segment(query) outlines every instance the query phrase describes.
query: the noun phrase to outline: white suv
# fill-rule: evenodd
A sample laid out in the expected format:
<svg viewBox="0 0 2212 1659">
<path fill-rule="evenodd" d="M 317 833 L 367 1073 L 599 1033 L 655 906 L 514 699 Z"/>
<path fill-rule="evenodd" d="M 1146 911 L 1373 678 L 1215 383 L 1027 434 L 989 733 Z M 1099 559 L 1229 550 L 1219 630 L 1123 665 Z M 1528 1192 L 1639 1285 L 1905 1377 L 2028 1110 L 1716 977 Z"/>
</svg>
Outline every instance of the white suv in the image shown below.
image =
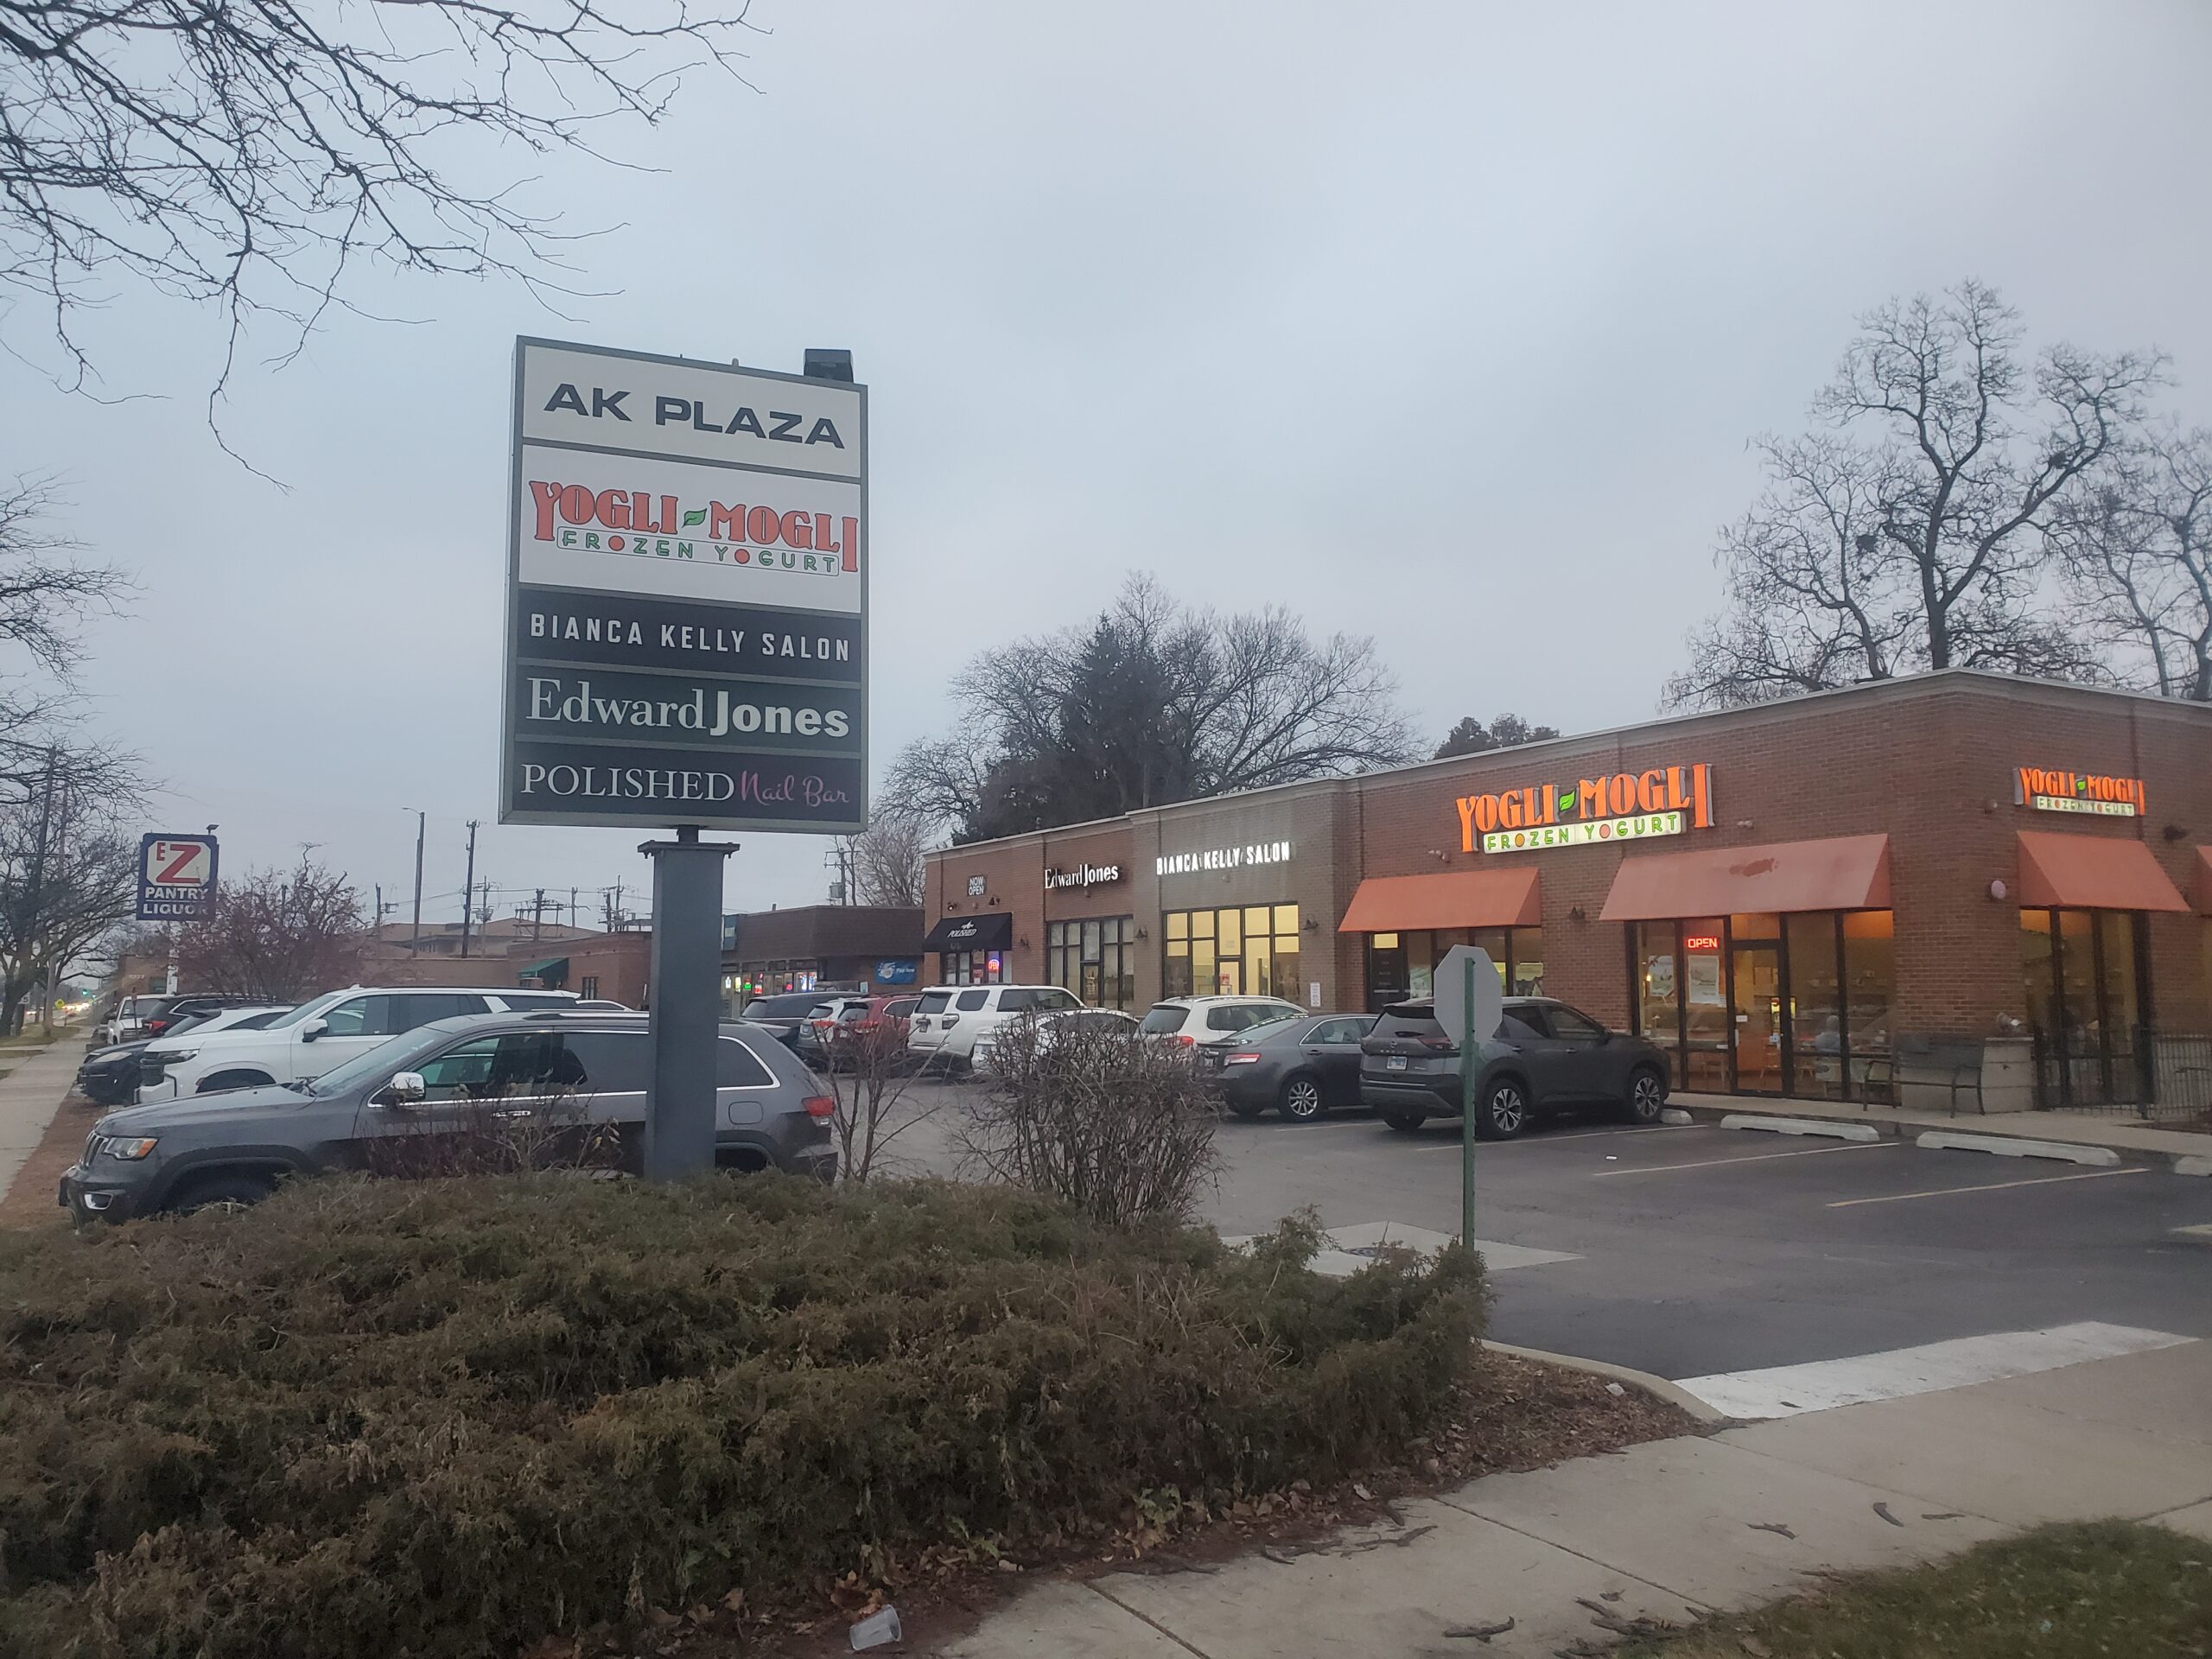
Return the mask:
<svg viewBox="0 0 2212 1659">
<path fill-rule="evenodd" d="M 355 987 L 314 998 L 257 1029 L 185 1034 L 173 1044 L 158 1040 L 141 1053 L 138 1100 L 143 1103 L 189 1095 L 308 1081 L 388 1040 L 431 1021 L 467 1014 L 574 1007 L 573 993 L 459 988 L 397 988 L 381 989 Z"/>
<path fill-rule="evenodd" d="M 1243 1031 L 1254 1026 L 1304 1014 L 1307 1011 L 1284 999 L 1260 996 L 1211 995 L 1170 998 L 1153 1005 L 1139 1026 L 1141 1034 L 1186 1047 L 1232 1042 Z"/>
<path fill-rule="evenodd" d="M 1072 993 L 1059 986 L 973 985 L 934 988 L 924 992 L 908 1024 L 908 1052 L 925 1066 L 934 1060 L 940 1063 L 940 1069 L 964 1070 L 970 1063 L 977 1039 L 1017 1014 L 1077 1009 L 1084 1006 Z"/>
</svg>

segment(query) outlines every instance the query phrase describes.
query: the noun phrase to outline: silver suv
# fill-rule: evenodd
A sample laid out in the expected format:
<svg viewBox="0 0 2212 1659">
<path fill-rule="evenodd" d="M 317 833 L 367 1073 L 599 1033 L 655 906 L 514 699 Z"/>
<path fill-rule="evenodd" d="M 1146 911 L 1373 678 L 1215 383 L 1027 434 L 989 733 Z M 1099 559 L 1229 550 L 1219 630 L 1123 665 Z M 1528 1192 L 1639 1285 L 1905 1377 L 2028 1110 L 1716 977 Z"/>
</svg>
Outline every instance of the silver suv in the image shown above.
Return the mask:
<svg viewBox="0 0 2212 1659">
<path fill-rule="evenodd" d="M 397 1037 L 309 1082 L 156 1103 L 108 1113 L 95 1123 L 79 1162 L 62 1175 L 58 1198 L 79 1219 L 121 1219 L 215 1204 L 256 1202 L 284 1176 L 375 1166 L 378 1142 L 498 1122 L 622 1126 L 624 1163 L 634 1167 L 641 1147 L 652 1065 L 647 1021 L 637 1014 L 540 1012 L 481 1014 L 441 1020 Z M 831 1091 L 759 1026 L 728 1022 L 719 1028 L 717 1164 L 740 1171 L 774 1168 L 835 1179 Z"/>
</svg>

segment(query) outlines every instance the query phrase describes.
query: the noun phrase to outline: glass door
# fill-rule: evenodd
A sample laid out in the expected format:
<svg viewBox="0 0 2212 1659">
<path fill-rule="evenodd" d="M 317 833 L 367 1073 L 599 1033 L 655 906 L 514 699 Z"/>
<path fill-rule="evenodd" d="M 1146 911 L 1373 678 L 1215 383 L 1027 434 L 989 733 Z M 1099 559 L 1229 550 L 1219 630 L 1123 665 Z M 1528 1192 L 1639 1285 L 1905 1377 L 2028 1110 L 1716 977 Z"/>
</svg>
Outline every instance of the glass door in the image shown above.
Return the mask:
<svg viewBox="0 0 2212 1659">
<path fill-rule="evenodd" d="M 1386 1007 L 1407 998 L 1409 985 L 1407 956 L 1399 933 L 1382 932 L 1368 935 L 1367 964 L 1368 1012 L 1379 1013 Z"/>
<path fill-rule="evenodd" d="M 1731 983 L 1736 1092 L 1781 1095 L 1784 1084 L 1780 954 L 1777 942 L 1733 940 L 1731 951 Z"/>
</svg>

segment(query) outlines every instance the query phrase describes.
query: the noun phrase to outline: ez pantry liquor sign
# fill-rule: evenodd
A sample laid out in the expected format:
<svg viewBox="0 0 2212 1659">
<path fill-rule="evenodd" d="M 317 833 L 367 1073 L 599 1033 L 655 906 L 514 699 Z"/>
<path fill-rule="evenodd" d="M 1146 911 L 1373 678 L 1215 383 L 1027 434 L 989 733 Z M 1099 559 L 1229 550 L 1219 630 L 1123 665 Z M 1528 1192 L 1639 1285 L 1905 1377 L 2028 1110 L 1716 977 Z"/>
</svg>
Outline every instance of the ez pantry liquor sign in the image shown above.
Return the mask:
<svg viewBox="0 0 2212 1659">
<path fill-rule="evenodd" d="M 502 760 L 501 822 L 834 832 L 866 823 L 867 479 L 866 388 L 849 383 L 524 338 L 517 341 Z"/>
</svg>

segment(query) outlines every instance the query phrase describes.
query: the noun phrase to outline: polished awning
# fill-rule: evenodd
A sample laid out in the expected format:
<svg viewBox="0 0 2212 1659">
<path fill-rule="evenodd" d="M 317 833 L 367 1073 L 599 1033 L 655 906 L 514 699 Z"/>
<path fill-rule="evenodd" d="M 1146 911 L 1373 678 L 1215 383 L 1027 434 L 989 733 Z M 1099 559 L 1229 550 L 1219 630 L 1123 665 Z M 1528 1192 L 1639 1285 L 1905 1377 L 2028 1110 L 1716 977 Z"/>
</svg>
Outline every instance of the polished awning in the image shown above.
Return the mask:
<svg viewBox="0 0 2212 1659">
<path fill-rule="evenodd" d="M 2018 834 L 2019 863 L 2018 904 L 2026 908 L 2062 907 L 2185 912 L 2190 908 L 2145 842 L 2130 838 L 2021 830 Z"/>
<path fill-rule="evenodd" d="M 1891 904 L 1889 836 L 1877 834 L 1626 857 L 1615 877 L 1599 918 L 1607 922 L 1698 918 L 1745 912 L 1777 912 L 1887 908 Z"/>
<path fill-rule="evenodd" d="M 2196 875 L 2198 914 L 2212 917 L 2212 847 L 2200 846 L 2197 849 L 2198 859 Z"/>
<path fill-rule="evenodd" d="M 1013 926 L 1010 912 L 1000 911 L 975 916 L 943 918 L 932 927 L 922 944 L 924 951 L 941 953 L 974 950 L 1003 950 L 1012 944 Z"/>
<path fill-rule="evenodd" d="M 1344 933 L 1540 925 L 1541 920 L 1538 868 L 1524 864 L 1510 868 L 1370 878 L 1362 881 L 1337 929 Z"/>
</svg>

